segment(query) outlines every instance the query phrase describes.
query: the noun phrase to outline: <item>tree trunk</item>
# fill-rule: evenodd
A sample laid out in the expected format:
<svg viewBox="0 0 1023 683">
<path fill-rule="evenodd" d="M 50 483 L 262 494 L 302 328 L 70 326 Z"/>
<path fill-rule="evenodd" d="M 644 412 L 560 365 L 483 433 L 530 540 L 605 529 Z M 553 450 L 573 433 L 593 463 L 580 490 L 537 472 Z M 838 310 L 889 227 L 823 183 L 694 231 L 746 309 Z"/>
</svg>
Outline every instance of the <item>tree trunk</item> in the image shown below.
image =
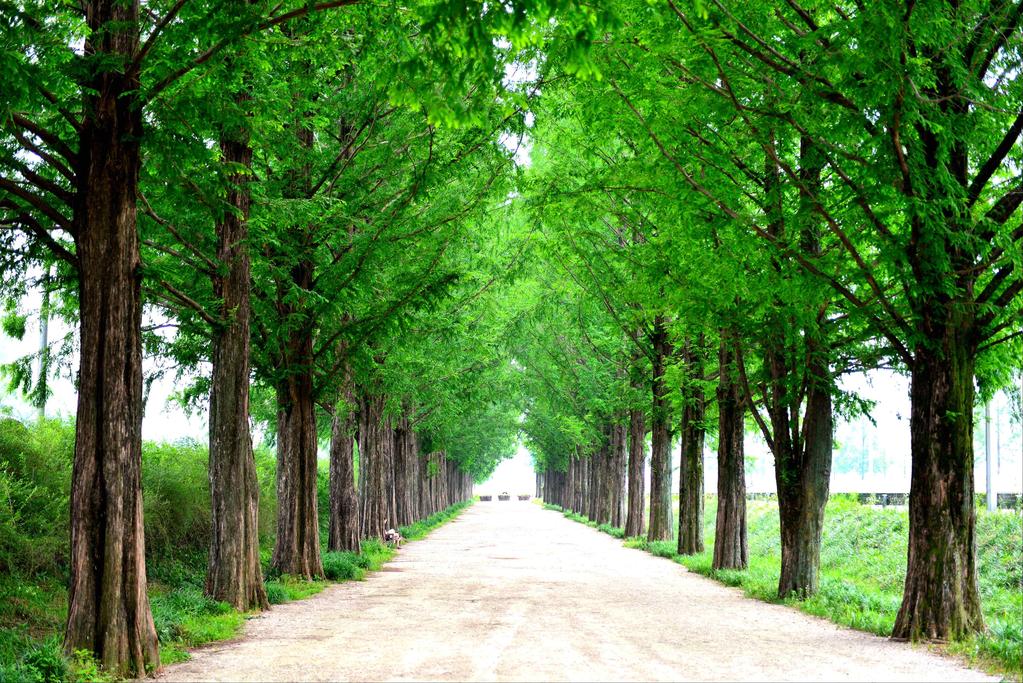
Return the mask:
<svg viewBox="0 0 1023 683">
<path fill-rule="evenodd" d="M 685 354 L 687 383 L 682 389 L 684 404 L 681 423 L 681 460 L 680 465 L 678 554 L 689 555 L 703 552 L 704 484 L 704 472 L 703 455 L 705 432 L 704 425 L 706 402 L 701 382 L 704 376 L 703 351 L 703 336 L 694 346 L 687 340 Z"/>
<path fill-rule="evenodd" d="M 611 491 L 611 509 L 610 524 L 616 528 L 621 528 L 623 524 L 623 512 L 626 465 L 627 436 L 625 426 L 622 422 L 624 416 L 619 414 L 611 429 L 611 469 L 610 473 Z"/>
<path fill-rule="evenodd" d="M 734 337 L 726 330 L 722 330 L 719 351 L 719 380 L 717 390 L 719 418 L 718 475 L 718 504 L 716 522 L 713 564 L 713 569 L 745 569 L 748 564 L 744 467 L 744 402 L 734 366 L 735 359 L 733 351 Z"/>
<path fill-rule="evenodd" d="M 582 447 L 577 445 L 575 448 L 574 463 L 575 467 L 575 489 L 573 493 L 573 511 L 581 515 L 585 515 L 585 504 L 587 477 L 588 473 L 587 466 L 587 460 L 584 456 Z"/>
<path fill-rule="evenodd" d="M 641 536 L 644 532 L 645 492 L 644 480 L 645 476 L 645 448 L 646 432 L 644 410 L 634 407 L 630 412 L 629 441 L 628 490 L 627 513 L 625 531 L 625 537 Z"/>
<path fill-rule="evenodd" d="M 606 425 L 602 428 L 602 442 L 596 453 L 595 503 L 595 509 L 593 520 L 598 524 L 608 523 L 610 519 L 610 497 L 611 493 L 610 470 L 610 462 L 611 452 L 609 440 L 609 431 Z"/>
<path fill-rule="evenodd" d="M 566 475 L 566 497 L 565 508 L 570 510 L 575 511 L 575 490 L 577 485 L 576 476 L 576 459 L 574 455 L 570 454 L 568 460 L 568 465 Z"/>
<path fill-rule="evenodd" d="M 297 367 L 303 368 L 282 381 L 277 390 L 278 413 L 277 450 L 277 491 L 278 495 L 277 534 L 271 565 L 276 571 L 310 580 L 323 576 L 320 552 L 317 494 L 317 435 L 312 376 L 309 371 L 310 365 L 296 362 Z M 312 336 L 299 330 L 289 342 L 292 361 L 312 358 Z"/>
<path fill-rule="evenodd" d="M 392 514 L 393 489 L 389 488 L 388 470 L 392 468 L 391 455 L 393 437 L 384 415 L 385 398 L 381 396 L 368 396 L 363 401 L 362 432 L 363 436 L 360 440 L 360 454 L 364 456 L 365 461 L 360 480 L 360 491 L 362 498 L 362 537 L 367 538 L 381 538 L 388 527 Z M 436 495 L 430 506 L 436 508 Z"/>
<path fill-rule="evenodd" d="M 985 628 L 980 608 L 976 560 L 973 452 L 974 352 L 965 313 L 951 313 L 942 338 L 922 341 L 915 350 L 911 384 L 911 416 L 910 421 L 912 464 L 911 487 L 909 502 L 909 542 L 907 572 L 902 603 L 893 632 L 893 637 L 903 639 L 956 639 Z"/>
<path fill-rule="evenodd" d="M 409 476 L 413 469 L 412 460 L 410 433 L 407 416 L 399 419 L 393 432 L 394 477 L 395 517 L 392 525 L 396 527 L 412 523 L 412 503 L 411 494 L 412 488 Z"/>
<path fill-rule="evenodd" d="M 651 337 L 653 350 L 652 413 L 651 436 L 652 443 L 651 464 L 650 521 L 647 538 L 651 541 L 662 540 L 671 540 L 673 536 L 671 473 L 671 441 L 669 427 L 670 422 L 668 392 L 664 381 L 665 361 L 671 354 L 664 316 L 656 316 Z"/>
<path fill-rule="evenodd" d="M 86 649 L 105 667 L 120 676 L 141 676 L 159 666 L 158 642 L 147 594 L 141 479 L 142 366 L 141 329 L 141 268 L 136 211 L 142 117 L 136 97 L 138 80 L 106 65 L 131 60 L 137 49 L 138 2 L 103 1 L 87 3 L 86 19 L 92 35 L 86 42 L 86 53 L 95 54 L 93 73 L 84 97 L 85 118 L 80 131 L 74 211 L 75 243 L 80 265 L 80 363 L 74 459 L 70 497 L 71 537 L 68 619 L 64 643 L 65 652 Z"/>
<path fill-rule="evenodd" d="M 250 363 L 250 263 L 247 244 L 249 204 L 248 173 L 232 174 L 227 200 L 232 209 L 217 224 L 217 261 L 227 267 L 226 274 L 215 274 L 212 279 L 215 296 L 221 301 L 219 316 L 224 326 L 213 329 L 212 350 L 212 371 L 209 416 L 209 482 L 211 497 L 212 534 L 205 588 L 206 595 L 244 611 L 269 608 L 264 586 L 260 561 L 258 516 L 259 510 L 259 489 L 249 424 Z M 246 129 L 224 134 L 221 144 L 224 162 L 250 167 L 252 154 Z"/>
<path fill-rule="evenodd" d="M 826 369 L 818 365 L 811 370 L 815 375 L 808 393 L 806 412 L 804 417 L 802 453 L 800 458 L 776 454 L 776 476 L 778 493 L 781 539 L 781 571 L 778 595 L 783 598 L 793 594 L 804 598 L 817 592 L 821 541 L 825 507 L 828 500 L 833 436 L 832 411 L 829 380 Z"/>
<path fill-rule="evenodd" d="M 330 513 L 328 528 L 328 550 L 360 552 L 359 513 L 359 501 L 355 486 L 354 456 L 356 427 L 355 398 L 350 369 L 346 367 L 344 371 L 341 401 L 333 418 L 330 451 L 329 483 L 330 499 L 329 503 Z"/>
<path fill-rule="evenodd" d="M 764 400 L 772 423 L 770 439 L 774 455 L 781 535 L 781 570 L 778 593 L 783 598 L 793 594 L 805 598 L 817 591 L 820 547 L 825 507 L 828 499 L 833 439 L 833 424 L 831 394 L 833 383 L 828 365 L 823 313 L 798 334 L 798 325 L 791 316 L 775 315 L 764 337 L 764 364 L 771 385 Z M 819 220 L 815 207 L 816 195 L 820 188 L 823 159 L 810 139 L 804 135 L 800 141 L 800 206 L 797 223 L 801 248 L 808 257 L 817 258 L 821 255 Z M 768 188 L 780 188 L 775 162 L 771 158 L 767 162 Z M 770 229 L 774 235 L 781 235 L 784 227 L 780 209 Z M 801 423 L 798 386 L 806 386 L 805 412 Z"/>
</svg>

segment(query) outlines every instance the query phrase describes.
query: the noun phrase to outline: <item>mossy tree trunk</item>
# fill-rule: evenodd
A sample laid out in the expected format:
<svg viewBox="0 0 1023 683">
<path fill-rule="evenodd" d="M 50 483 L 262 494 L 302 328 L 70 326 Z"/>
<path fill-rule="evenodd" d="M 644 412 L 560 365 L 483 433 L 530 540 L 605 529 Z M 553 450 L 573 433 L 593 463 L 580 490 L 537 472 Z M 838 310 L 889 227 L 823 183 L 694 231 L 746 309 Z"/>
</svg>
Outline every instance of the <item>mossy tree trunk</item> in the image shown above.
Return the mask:
<svg viewBox="0 0 1023 683">
<path fill-rule="evenodd" d="M 932 318 L 934 337 L 921 341 L 915 350 L 911 381 L 911 410 L 910 423 L 912 462 L 911 486 L 909 502 L 909 539 L 907 573 L 902 602 L 892 636 L 901 639 L 955 639 L 984 629 L 977 579 L 973 457 L 974 355 L 970 316 L 950 301 L 942 315 Z"/>
</svg>

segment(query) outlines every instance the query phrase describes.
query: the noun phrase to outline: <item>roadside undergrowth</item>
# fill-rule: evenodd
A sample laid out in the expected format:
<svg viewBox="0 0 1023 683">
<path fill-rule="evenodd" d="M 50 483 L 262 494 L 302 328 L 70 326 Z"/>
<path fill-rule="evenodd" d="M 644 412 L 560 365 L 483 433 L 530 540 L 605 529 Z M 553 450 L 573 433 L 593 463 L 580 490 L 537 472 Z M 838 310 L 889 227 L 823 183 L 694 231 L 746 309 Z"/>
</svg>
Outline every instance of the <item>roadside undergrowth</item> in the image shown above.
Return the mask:
<svg viewBox="0 0 1023 683">
<path fill-rule="evenodd" d="M 0 683 L 29 681 L 47 683 L 103 682 L 116 680 L 100 669 L 87 653 L 81 652 L 70 658 L 64 655 L 62 647 L 63 628 L 67 610 L 67 594 L 64 580 L 50 576 L 25 577 L 9 575 L 0 577 Z M 182 556 L 157 560 L 149 564 L 149 593 L 154 620 L 160 643 L 161 664 L 165 665 L 189 659 L 188 649 L 236 637 L 247 619 L 256 615 L 232 609 L 228 604 L 210 599 L 203 594 L 206 565 L 206 554 L 197 552 Z M 360 553 L 323 551 L 324 580 L 307 581 L 287 575 L 272 576 L 269 571 L 270 545 L 264 544 L 262 555 L 267 596 L 271 605 L 304 599 L 320 592 L 333 583 L 363 579 L 370 573 L 378 570 L 397 553 L 378 539 L 362 541 Z M 400 530 L 407 540 L 421 539 L 434 529 L 451 520 L 472 503 L 467 500 Z"/>
<path fill-rule="evenodd" d="M 690 556 L 678 556 L 676 540 L 649 542 L 643 537 L 624 538 L 625 547 L 637 548 L 671 560 L 696 573 L 743 590 L 746 595 L 768 602 L 785 604 L 836 623 L 883 636 L 890 635 L 902 599 L 908 539 L 908 512 L 893 508 L 877 509 L 841 495 L 833 497 L 827 506 L 821 553 L 820 584 L 818 593 L 806 600 L 777 598 L 780 569 L 780 546 L 777 503 L 764 501 L 747 501 L 749 568 L 744 571 L 711 569 L 717 497 L 706 496 L 704 523 L 705 552 Z M 978 570 L 982 607 L 988 631 L 941 648 L 966 659 L 971 664 L 1015 680 L 1023 680 L 1023 518 L 1018 514 L 978 512 L 977 526 Z M 560 511 L 565 517 L 622 539 L 623 529 L 595 522 L 554 505 L 544 504 L 545 509 Z"/>
</svg>

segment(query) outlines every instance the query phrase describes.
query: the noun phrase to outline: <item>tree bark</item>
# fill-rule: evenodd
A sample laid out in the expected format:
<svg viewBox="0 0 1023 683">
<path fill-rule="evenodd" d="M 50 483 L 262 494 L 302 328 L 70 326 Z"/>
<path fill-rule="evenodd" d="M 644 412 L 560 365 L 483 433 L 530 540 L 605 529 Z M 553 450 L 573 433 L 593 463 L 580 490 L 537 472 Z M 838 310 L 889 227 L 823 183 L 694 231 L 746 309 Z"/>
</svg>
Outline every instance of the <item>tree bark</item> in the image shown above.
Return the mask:
<svg viewBox="0 0 1023 683">
<path fill-rule="evenodd" d="M 570 454 L 567 460 L 565 474 L 564 506 L 566 510 L 574 511 L 574 501 L 576 481 L 574 480 L 575 468 L 574 457 Z"/>
<path fill-rule="evenodd" d="M 130 63 L 139 46 L 137 31 L 139 3 L 104 0 L 84 4 L 91 34 L 84 48 L 96 58 L 84 97 L 85 116 L 80 131 L 73 216 L 76 250 L 79 259 L 80 363 L 74 458 L 70 498 L 71 536 L 68 618 L 64 642 L 65 652 L 86 649 L 108 670 L 124 676 L 141 676 L 159 666 L 158 642 L 147 594 L 141 479 L 142 366 L 141 329 L 141 267 L 136 210 L 143 114 L 135 96 L 140 87 L 136 76 L 108 66 L 111 61 Z"/>
<path fill-rule="evenodd" d="M 397 420 L 393 433 L 393 464 L 394 480 L 395 518 L 391 524 L 396 527 L 412 523 L 411 485 L 409 481 L 409 476 L 412 470 L 410 434 L 407 417 L 403 417 Z"/>
<path fill-rule="evenodd" d="M 907 572 L 902 603 L 892 635 L 901 639 L 956 639 L 985 628 L 980 607 L 976 560 L 973 452 L 974 350 L 970 330 L 971 321 L 965 312 L 948 311 L 942 337 L 921 342 L 915 350 L 911 381 L 911 416 L 910 420 L 912 467 L 909 506 L 909 542 Z"/>
<path fill-rule="evenodd" d="M 764 399 L 771 421 L 770 440 L 774 456 L 779 509 L 781 544 L 781 569 L 778 593 L 782 598 L 792 595 L 807 597 L 817 591 L 820 547 L 825 507 L 828 499 L 833 439 L 833 424 L 831 394 L 833 383 L 829 367 L 823 312 L 796 334 L 799 325 L 791 315 L 773 315 L 764 338 L 764 362 L 770 388 Z M 800 248 L 807 257 L 818 258 L 821 254 L 816 198 L 820 189 L 823 160 L 810 139 L 804 135 L 800 140 L 800 209 L 796 218 Z M 779 197 L 774 205 L 780 207 L 780 180 L 774 159 L 766 159 L 769 192 Z M 769 230 L 780 237 L 785 226 L 779 208 Z M 800 414 L 802 400 L 800 387 L 806 387 L 805 409 L 801 423 Z M 813 308 L 822 307 L 819 300 Z"/>
<path fill-rule="evenodd" d="M 716 522 L 713 564 L 713 569 L 745 569 L 748 564 L 748 557 L 744 468 L 744 419 L 745 404 L 734 366 L 735 360 L 733 349 L 734 337 L 728 330 L 722 329 L 719 350 L 719 380 L 717 390 L 719 418 L 718 475 L 718 504 Z"/>
<path fill-rule="evenodd" d="M 624 416 L 619 414 L 611 428 L 611 466 L 610 471 L 611 499 L 611 508 L 610 523 L 612 527 L 619 528 L 623 527 L 623 510 L 627 455 L 627 437 L 626 428 L 623 422 Z"/>
<path fill-rule="evenodd" d="M 249 204 L 248 173 L 232 174 L 227 200 L 231 208 L 216 225 L 218 263 L 227 266 L 226 274 L 213 274 L 214 295 L 221 301 L 219 315 L 222 325 L 213 330 L 209 427 L 210 431 L 209 480 L 211 499 L 212 532 L 205 591 L 208 596 L 244 611 L 270 608 L 264 588 L 260 559 L 258 517 L 259 511 L 259 489 L 249 424 L 250 364 L 250 263 L 247 244 Z M 223 134 L 221 145 L 224 162 L 250 167 L 252 154 L 245 128 Z"/>
<path fill-rule="evenodd" d="M 643 410 L 639 408 L 630 409 L 629 443 L 628 482 L 628 495 L 625 537 L 641 536 L 644 532 L 645 494 L 645 442 L 646 438 L 645 415 Z"/>
<path fill-rule="evenodd" d="M 609 523 L 611 514 L 610 505 L 611 486 L 610 475 L 611 446 L 609 442 L 610 432 L 606 424 L 602 429 L 602 441 L 595 455 L 596 474 L 595 481 L 595 507 L 593 521 L 599 524 Z"/>
<path fill-rule="evenodd" d="M 298 329 L 289 341 L 289 358 L 297 370 L 279 383 L 277 391 L 278 414 L 277 427 L 277 492 L 278 496 L 277 535 L 270 565 L 277 571 L 309 580 L 323 576 L 320 552 L 317 493 L 317 433 L 311 369 L 313 346 L 311 334 Z"/>
<path fill-rule="evenodd" d="M 779 585 L 779 597 L 794 595 L 806 597 L 817 592 L 821 541 L 825 508 L 828 499 L 832 450 L 833 431 L 830 383 L 826 368 L 818 364 L 811 370 L 815 375 L 808 393 L 806 411 L 803 423 L 802 453 L 776 454 L 776 478 L 778 493 L 781 540 L 781 571 Z"/>
<path fill-rule="evenodd" d="M 381 396 L 368 396 L 363 399 L 363 408 L 360 443 L 360 454 L 364 460 L 360 460 L 360 488 L 362 508 L 362 537 L 367 538 L 381 538 L 393 519 L 393 490 L 391 486 L 393 474 L 389 475 L 388 469 L 393 471 L 392 455 L 393 445 L 393 434 L 390 429 L 388 419 L 384 414 L 385 398 Z M 431 514 L 437 510 L 438 493 L 435 489 L 431 502 Z"/>
<path fill-rule="evenodd" d="M 355 395 L 350 369 L 346 367 L 343 373 L 341 403 L 333 416 L 330 451 L 329 484 L 330 499 L 329 503 L 330 515 L 328 526 L 328 550 L 360 552 L 359 513 L 359 500 L 355 485 L 354 455 L 356 430 Z"/>
<path fill-rule="evenodd" d="M 664 379 L 665 363 L 671 352 L 666 326 L 666 322 L 663 316 L 658 315 L 655 319 L 651 338 L 653 350 L 652 413 L 651 436 L 652 442 L 651 465 L 650 519 L 647 537 L 649 541 L 662 540 L 671 540 L 673 536 L 671 482 L 671 440 L 669 428 L 670 420 L 670 411 L 667 388 Z"/>
<path fill-rule="evenodd" d="M 704 471 L 703 454 L 705 434 L 704 425 L 706 402 L 701 382 L 704 375 L 703 350 L 703 336 L 694 344 L 687 341 L 684 356 L 686 367 L 687 384 L 682 389 L 684 403 L 681 424 L 681 453 L 679 491 L 679 517 L 678 554 L 689 555 L 703 552 L 704 486 Z"/>
</svg>

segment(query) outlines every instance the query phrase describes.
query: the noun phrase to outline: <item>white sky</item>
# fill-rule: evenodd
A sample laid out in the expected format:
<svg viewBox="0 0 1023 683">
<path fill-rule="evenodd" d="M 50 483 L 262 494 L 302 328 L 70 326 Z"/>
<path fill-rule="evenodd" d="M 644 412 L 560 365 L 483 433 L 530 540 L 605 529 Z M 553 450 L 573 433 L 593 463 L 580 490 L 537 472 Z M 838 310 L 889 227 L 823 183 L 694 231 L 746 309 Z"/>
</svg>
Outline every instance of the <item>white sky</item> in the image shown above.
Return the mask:
<svg viewBox="0 0 1023 683">
<path fill-rule="evenodd" d="M 490 478 L 484 483 L 473 487 L 476 494 L 493 495 L 506 492 L 514 496 L 522 494 L 535 495 L 536 481 L 531 456 L 528 450 L 520 444 L 514 457 L 500 463 Z"/>
</svg>

